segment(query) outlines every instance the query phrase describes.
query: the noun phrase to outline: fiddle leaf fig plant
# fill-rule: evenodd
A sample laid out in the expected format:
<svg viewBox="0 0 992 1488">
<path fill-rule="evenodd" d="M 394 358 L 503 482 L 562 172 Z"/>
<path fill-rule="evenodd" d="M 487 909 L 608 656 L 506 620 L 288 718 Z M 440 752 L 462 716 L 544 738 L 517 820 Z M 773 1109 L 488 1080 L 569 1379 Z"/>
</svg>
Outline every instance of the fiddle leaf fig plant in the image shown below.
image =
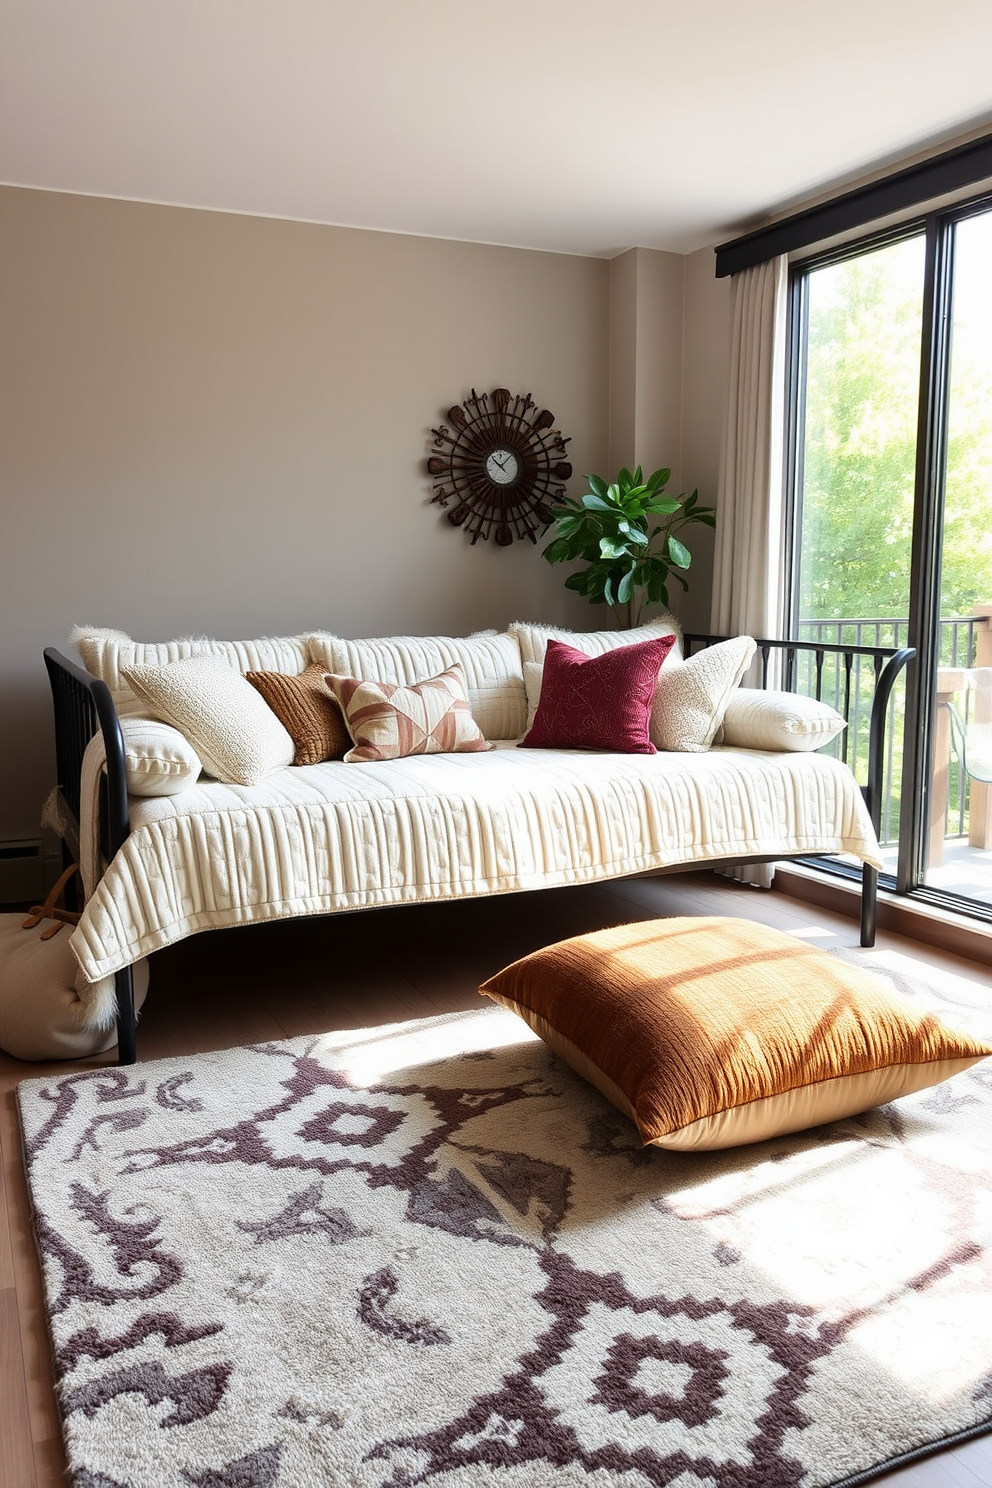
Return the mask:
<svg viewBox="0 0 992 1488">
<path fill-rule="evenodd" d="M 687 590 L 684 574 L 691 565 L 691 553 L 676 533 L 694 523 L 715 526 L 714 509 L 700 504 L 697 490 L 674 498 L 663 491 L 672 474 L 668 468 L 655 471 L 645 482 L 640 466 L 633 472 L 624 467 L 611 485 L 595 474 L 588 477 L 589 490 L 578 498 L 566 497 L 551 511 L 557 534 L 542 552 L 549 564 L 582 561 L 586 566 L 567 576 L 564 586 L 584 596 L 591 604 L 607 603 L 620 623 L 629 627 L 638 624 L 645 605 L 669 603 L 668 583 L 673 578 Z"/>
</svg>

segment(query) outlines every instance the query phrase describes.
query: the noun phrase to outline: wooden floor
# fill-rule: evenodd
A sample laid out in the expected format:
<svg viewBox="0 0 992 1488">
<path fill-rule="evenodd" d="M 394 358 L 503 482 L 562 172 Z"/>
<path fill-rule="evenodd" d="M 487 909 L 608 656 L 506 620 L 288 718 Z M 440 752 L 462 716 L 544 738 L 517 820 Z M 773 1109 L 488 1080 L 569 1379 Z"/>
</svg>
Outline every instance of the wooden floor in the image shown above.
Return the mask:
<svg viewBox="0 0 992 1488">
<path fill-rule="evenodd" d="M 743 888 L 708 874 L 694 874 L 551 891 L 457 904 L 373 911 L 349 916 L 213 932 L 161 952 L 153 958 L 151 988 L 138 1037 L 142 1058 L 175 1056 L 342 1027 L 373 1025 L 480 1005 L 475 987 L 503 964 L 555 939 L 627 920 L 673 914 L 733 914 L 764 921 L 826 947 L 857 945 L 855 923 L 784 895 Z M 19 1080 L 86 1065 L 25 1065 L 0 1054 L 1 1134 L 4 1203 L 0 1208 L 0 1488 L 53 1488 L 66 1482 L 41 1298 L 38 1266 L 29 1220 L 14 1094 Z M 992 1437 L 983 1437 L 877 1479 L 894 1488 L 992 1488 Z M 892 935 L 879 935 L 878 958 L 912 973 L 912 961 L 949 971 L 992 991 L 992 969 Z"/>
</svg>

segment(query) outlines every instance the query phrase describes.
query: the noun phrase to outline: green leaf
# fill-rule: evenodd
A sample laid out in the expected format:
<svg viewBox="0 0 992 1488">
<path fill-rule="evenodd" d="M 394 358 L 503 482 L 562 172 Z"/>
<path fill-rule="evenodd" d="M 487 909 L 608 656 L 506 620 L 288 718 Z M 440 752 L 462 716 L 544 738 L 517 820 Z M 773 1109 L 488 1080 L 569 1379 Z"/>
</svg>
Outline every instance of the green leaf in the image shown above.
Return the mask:
<svg viewBox="0 0 992 1488">
<path fill-rule="evenodd" d="M 602 478 L 596 475 L 589 475 L 587 478 L 588 484 L 592 492 L 604 499 L 607 492 L 607 483 L 602 480 Z"/>
<path fill-rule="evenodd" d="M 613 589 L 612 578 L 608 576 L 605 581 L 603 587 L 603 597 L 606 603 L 611 605 L 615 602 Z"/>
<path fill-rule="evenodd" d="M 631 487 L 639 482 L 635 479 L 630 470 L 625 467 L 620 470 L 617 479 L 617 484 L 621 487 Z"/>
<path fill-rule="evenodd" d="M 605 537 L 600 540 L 600 554 L 603 559 L 616 560 L 629 556 L 626 545 Z"/>
<path fill-rule="evenodd" d="M 671 469 L 659 469 L 650 476 L 647 482 L 648 487 L 653 491 L 665 486 L 671 477 Z"/>
<path fill-rule="evenodd" d="M 632 567 L 628 572 L 623 575 L 617 588 L 617 602 L 623 604 L 628 603 L 634 588 L 634 568 Z"/>
<path fill-rule="evenodd" d="M 588 493 L 582 496 L 582 505 L 587 510 L 606 511 L 608 512 L 614 510 L 608 501 L 594 493 Z"/>
<path fill-rule="evenodd" d="M 645 511 L 652 513 L 672 513 L 680 510 L 680 503 L 675 499 L 670 497 L 656 496 L 649 504 L 645 506 Z"/>
<path fill-rule="evenodd" d="M 691 566 L 691 553 L 675 536 L 669 535 L 667 542 L 667 549 L 673 564 L 684 570 Z"/>
</svg>

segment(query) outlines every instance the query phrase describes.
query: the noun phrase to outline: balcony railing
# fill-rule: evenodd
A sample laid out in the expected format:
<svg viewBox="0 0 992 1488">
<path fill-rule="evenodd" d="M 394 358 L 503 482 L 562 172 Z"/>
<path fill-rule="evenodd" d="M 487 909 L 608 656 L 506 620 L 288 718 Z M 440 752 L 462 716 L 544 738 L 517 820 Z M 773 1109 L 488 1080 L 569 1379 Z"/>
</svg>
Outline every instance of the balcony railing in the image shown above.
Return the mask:
<svg viewBox="0 0 992 1488">
<path fill-rule="evenodd" d="M 988 699 L 965 684 L 978 668 L 992 667 L 992 605 L 979 605 L 970 616 L 940 620 L 936 715 L 934 734 L 934 773 L 931 792 L 929 861 L 933 865 L 941 861 L 944 839 L 967 837 L 972 846 L 992 845 L 992 787 L 969 778 L 949 705 L 957 707 L 966 730 L 973 707 L 992 718 L 992 693 Z M 840 619 L 799 621 L 798 639 L 844 647 L 901 647 L 908 643 L 908 620 L 904 617 L 856 617 Z M 833 746 L 862 779 L 871 685 L 863 686 L 862 669 L 864 662 L 856 653 L 846 681 L 839 670 L 821 686 L 821 696 L 850 720 L 843 747 Z M 899 804 L 905 689 L 902 679 L 890 699 L 886 728 L 886 749 L 880 835 L 882 845 L 894 843 L 898 834 Z M 816 677 L 797 677 L 797 690 L 816 694 Z M 849 706 L 844 691 L 845 685 L 851 688 Z"/>
</svg>

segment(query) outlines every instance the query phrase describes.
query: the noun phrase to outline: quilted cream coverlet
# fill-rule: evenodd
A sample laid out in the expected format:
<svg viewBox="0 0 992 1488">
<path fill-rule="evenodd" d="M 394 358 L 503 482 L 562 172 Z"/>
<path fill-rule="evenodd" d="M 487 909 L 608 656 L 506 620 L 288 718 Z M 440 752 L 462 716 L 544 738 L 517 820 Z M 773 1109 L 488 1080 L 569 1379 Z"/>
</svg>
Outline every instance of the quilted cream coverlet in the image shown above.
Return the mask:
<svg viewBox="0 0 992 1488">
<path fill-rule="evenodd" d="M 718 748 L 703 754 L 625 755 L 519 749 L 507 744 L 489 753 L 418 756 L 391 762 L 319 765 L 281 770 L 253 788 L 203 781 L 180 796 L 132 800 L 132 833 L 93 889 L 71 941 L 85 976 L 94 981 L 153 951 L 201 930 L 289 917 L 501 893 L 609 879 L 661 867 L 751 856 L 846 852 L 879 867 L 878 844 L 855 779 L 848 768 L 827 755 L 766 753 Z"/>
</svg>

